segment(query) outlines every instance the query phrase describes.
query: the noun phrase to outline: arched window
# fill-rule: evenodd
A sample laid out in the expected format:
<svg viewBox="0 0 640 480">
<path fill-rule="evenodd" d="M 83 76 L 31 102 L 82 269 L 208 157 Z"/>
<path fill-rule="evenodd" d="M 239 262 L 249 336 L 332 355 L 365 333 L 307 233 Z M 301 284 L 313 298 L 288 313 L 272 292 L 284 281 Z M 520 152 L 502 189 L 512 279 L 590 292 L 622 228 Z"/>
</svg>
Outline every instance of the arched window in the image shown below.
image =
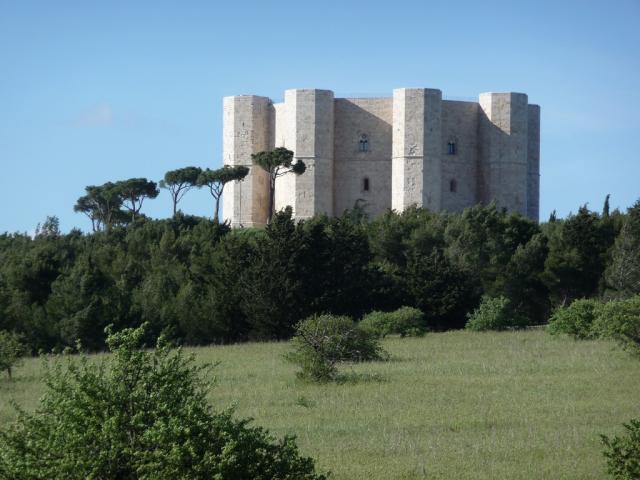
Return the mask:
<svg viewBox="0 0 640 480">
<path fill-rule="evenodd" d="M 366 134 L 362 134 L 359 141 L 359 151 L 362 152 L 367 152 L 368 150 L 368 138 Z"/>
<path fill-rule="evenodd" d="M 368 192 L 370 189 L 370 183 L 369 178 L 365 177 L 364 179 L 363 177 L 363 191 Z"/>
<path fill-rule="evenodd" d="M 450 188 L 450 192 L 455 193 L 457 192 L 457 183 L 455 179 L 451 179 L 450 182 L 449 186 Z"/>
<path fill-rule="evenodd" d="M 457 152 L 457 148 L 455 140 L 450 140 L 448 143 L 448 154 L 451 155 L 455 155 Z"/>
</svg>

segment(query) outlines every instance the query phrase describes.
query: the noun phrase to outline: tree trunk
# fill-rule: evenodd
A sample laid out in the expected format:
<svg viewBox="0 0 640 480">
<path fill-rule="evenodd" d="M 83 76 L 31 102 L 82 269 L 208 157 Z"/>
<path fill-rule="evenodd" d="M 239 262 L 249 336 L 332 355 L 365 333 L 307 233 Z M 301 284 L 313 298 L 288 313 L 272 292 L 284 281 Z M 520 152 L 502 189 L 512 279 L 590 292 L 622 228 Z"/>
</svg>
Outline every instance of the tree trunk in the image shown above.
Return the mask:
<svg viewBox="0 0 640 480">
<path fill-rule="evenodd" d="M 214 221 L 215 223 L 219 223 L 219 206 L 220 196 L 218 196 L 215 200 L 215 204 Z"/>
<path fill-rule="evenodd" d="M 270 224 L 273 216 L 274 210 L 275 185 L 275 178 L 271 178 L 270 181 L 269 202 L 269 208 L 268 215 L 267 224 Z"/>
<path fill-rule="evenodd" d="M 8 368 L 7 366 L 7 371 L 9 380 L 12 380 L 12 370 L 10 366 Z"/>
</svg>

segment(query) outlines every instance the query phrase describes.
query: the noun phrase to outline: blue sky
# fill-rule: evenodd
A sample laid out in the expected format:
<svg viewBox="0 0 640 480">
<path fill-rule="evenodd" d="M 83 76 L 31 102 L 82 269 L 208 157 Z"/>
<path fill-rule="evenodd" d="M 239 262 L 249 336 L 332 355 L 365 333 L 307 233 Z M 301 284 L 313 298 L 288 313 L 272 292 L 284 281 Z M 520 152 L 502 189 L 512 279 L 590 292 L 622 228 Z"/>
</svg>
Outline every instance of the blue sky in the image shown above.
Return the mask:
<svg viewBox="0 0 640 480">
<path fill-rule="evenodd" d="M 539 1 L 535 2 L 417 1 L 340 1 L 130 2 L 0 0 L 0 231 L 31 231 L 48 215 L 57 215 L 65 232 L 75 226 L 88 230 L 89 222 L 71 209 L 86 185 L 140 176 L 158 181 L 167 170 L 187 165 L 214 166 L 221 165 L 222 96 L 253 93 L 280 99 L 287 88 L 331 88 L 337 96 L 388 96 L 395 87 L 439 87 L 446 98 L 475 98 L 483 91 L 515 91 L 528 93 L 530 103 L 541 104 L 541 220 L 555 209 L 561 217 L 585 203 L 599 210 L 607 193 L 612 193 L 611 207 L 628 208 L 640 195 L 640 0 L 613 0 L 609 2 Z M 180 207 L 188 213 L 212 216 L 212 200 L 204 190 L 189 193 Z M 142 211 L 157 218 L 170 215 L 170 196 L 165 192 L 145 205 Z"/>
</svg>

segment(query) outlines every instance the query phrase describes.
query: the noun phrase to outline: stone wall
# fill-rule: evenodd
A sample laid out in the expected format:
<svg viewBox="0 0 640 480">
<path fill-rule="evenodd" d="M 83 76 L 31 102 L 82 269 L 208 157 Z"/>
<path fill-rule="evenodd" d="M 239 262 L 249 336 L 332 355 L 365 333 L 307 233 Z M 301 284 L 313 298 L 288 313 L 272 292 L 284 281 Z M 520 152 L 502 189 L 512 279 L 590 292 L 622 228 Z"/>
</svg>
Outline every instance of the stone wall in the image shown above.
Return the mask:
<svg viewBox="0 0 640 480">
<path fill-rule="evenodd" d="M 481 194 L 481 199 L 485 204 L 494 200 L 499 207 L 527 216 L 528 138 L 528 120 L 527 95 L 519 93 L 485 93 L 480 95 L 479 142 L 479 148 L 481 171 L 479 187 Z"/>
<path fill-rule="evenodd" d="M 540 107 L 537 105 L 528 105 L 528 150 L 527 154 L 528 160 L 527 201 L 527 216 L 535 221 L 539 221 L 539 199 L 540 177 Z"/>
<path fill-rule="evenodd" d="M 478 148 L 477 140 L 478 134 L 478 114 L 479 106 L 476 102 L 446 101 L 442 101 L 442 129 L 441 144 L 442 166 L 442 181 L 441 185 L 442 195 L 441 209 L 452 212 L 458 212 L 477 202 L 478 195 L 477 186 Z M 454 154 L 449 153 L 449 142 L 454 144 Z"/>
<path fill-rule="evenodd" d="M 391 208 L 391 156 L 392 134 L 392 98 L 380 98 L 378 99 L 335 99 L 335 128 L 334 165 L 335 179 L 334 188 L 335 214 L 340 215 L 346 210 L 353 208 L 357 201 L 369 215 L 376 216 Z M 368 192 L 365 188 L 365 179 L 368 179 Z"/>
</svg>

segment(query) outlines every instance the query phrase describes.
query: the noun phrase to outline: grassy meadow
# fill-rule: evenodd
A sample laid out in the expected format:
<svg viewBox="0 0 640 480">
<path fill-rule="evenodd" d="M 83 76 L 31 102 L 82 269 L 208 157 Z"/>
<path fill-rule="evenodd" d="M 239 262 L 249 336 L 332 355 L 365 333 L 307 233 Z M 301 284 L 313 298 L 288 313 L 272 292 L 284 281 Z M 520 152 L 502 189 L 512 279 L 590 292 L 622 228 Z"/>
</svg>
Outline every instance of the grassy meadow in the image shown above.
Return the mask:
<svg viewBox="0 0 640 480">
<path fill-rule="evenodd" d="M 192 348 L 199 361 L 220 363 L 213 371 L 217 384 L 209 396 L 216 409 L 235 405 L 238 416 L 250 416 L 275 435 L 296 434 L 302 452 L 315 458 L 320 471 L 331 470 L 334 479 L 597 479 L 606 478 L 599 434 L 621 433 L 621 423 L 640 415 L 640 362 L 608 341 L 575 341 L 569 338 L 555 338 L 540 330 L 498 333 L 453 332 L 430 334 L 422 338 L 386 339 L 383 346 L 392 355 L 389 362 L 345 366 L 341 383 L 320 385 L 302 383 L 295 378 L 295 368 L 281 358 L 289 348 L 287 342 Z M 11 398 L 26 409 L 34 409 L 43 390 L 41 360 L 31 358 L 15 371 L 14 380 L 0 379 L 0 425 L 15 419 Z"/>
</svg>

